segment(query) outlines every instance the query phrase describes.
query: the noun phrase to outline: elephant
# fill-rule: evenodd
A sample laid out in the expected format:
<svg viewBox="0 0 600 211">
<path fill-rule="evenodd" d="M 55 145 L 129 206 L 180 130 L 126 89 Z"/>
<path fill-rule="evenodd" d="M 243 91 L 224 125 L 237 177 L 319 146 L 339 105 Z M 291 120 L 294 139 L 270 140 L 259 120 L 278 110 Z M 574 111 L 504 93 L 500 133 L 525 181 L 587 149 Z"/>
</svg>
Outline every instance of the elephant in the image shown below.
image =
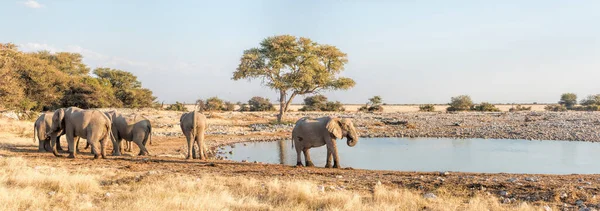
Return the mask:
<svg viewBox="0 0 600 211">
<path fill-rule="evenodd" d="M 97 110 L 86 110 L 75 107 L 65 108 L 57 109 L 54 113 L 52 120 L 51 132 L 47 135 L 51 135 L 51 145 L 54 155 L 58 157 L 63 157 L 57 153 L 55 146 L 56 138 L 60 131 L 62 130 L 66 137 L 68 144 L 69 158 L 76 158 L 75 139 L 82 138 L 86 139 L 89 144 L 94 155 L 94 159 L 98 159 L 100 154 L 104 160 L 106 156 L 105 148 L 107 143 L 113 135 L 112 132 L 112 124 L 109 118 L 103 113 Z M 100 142 L 100 152 L 97 151 L 96 142 Z"/>
<path fill-rule="evenodd" d="M 326 116 L 327 117 L 313 118 L 303 117 L 297 121 L 292 131 L 292 148 L 296 145 L 297 159 L 297 166 L 302 166 L 301 157 L 301 152 L 305 153 L 304 154 L 306 166 L 314 166 L 310 158 L 309 149 L 315 147 L 320 147 L 327 144 L 327 159 L 325 167 L 330 169 L 332 157 L 334 162 L 333 168 L 340 168 L 339 158 L 336 143 L 336 139 L 341 139 L 346 136 L 348 146 L 352 147 L 356 145 L 359 139 L 359 135 L 350 119 L 346 118 L 337 118 Z"/>
<path fill-rule="evenodd" d="M 113 156 L 120 156 L 122 152 L 121 147 L 122 140 L 124 139 L 130 143 L 125 143 L 128 147 L 129 150 L 131 150 L 131 142 L 137 143 L 136 144 L 140 150 L 139 155 L 149 155 L 149 153 L 145 146 L 149 140 L 151 144 L 152 128 L 151 123 L 148 119 L 144 118 L 137 119 L 136 117 L 132 118 L 125 117 L 121 114 L 116 111 L 109 111 L 104 113 L 111 119 L 112 123 L 112 131 L 114 138 L 112 141 L 113 145 Z"/>
<path fill-rule="evenodd" d="M 205 132 L 207 128 L 206 119 L 205 115 L 196 111 L 185 113 L 180 117 L 180 126 L 182 131 L 186 138 L 188 147 L 188 152 L 186 158 L 187 159 L 193 158 L 196 159 L 198 158 L 202 160 L 207 159 L 207 152 L 206 147 L 204 142 L 204 138 Z M 199 150 L 199 157 L 196 156 L 195 148 L 196 144 Z"/>
<path fill-rule="evenodd" d="M 53 113 L 51 112 L 46 112 L 41 114 L 35 122 L 34 125 L 34 140 L 33 138 L 34 144 L 37 140 L 38 141 L 39 145 L 38 150 L 40 152 L 48 152 L 52 151 L 52 149 L 50 145 L 50 136 L 45 135 L 50 131 L 52 123 L 52 117 Z M 60 145 L 60 140 L 56 140 L 57 146 L 58 151 L 63 151 L 62 147 Z M 59 139 L 60 137 L 61 136 L 56 137 Z M 37 135 L 37 139 L 36 138 Z"/>
</svg>

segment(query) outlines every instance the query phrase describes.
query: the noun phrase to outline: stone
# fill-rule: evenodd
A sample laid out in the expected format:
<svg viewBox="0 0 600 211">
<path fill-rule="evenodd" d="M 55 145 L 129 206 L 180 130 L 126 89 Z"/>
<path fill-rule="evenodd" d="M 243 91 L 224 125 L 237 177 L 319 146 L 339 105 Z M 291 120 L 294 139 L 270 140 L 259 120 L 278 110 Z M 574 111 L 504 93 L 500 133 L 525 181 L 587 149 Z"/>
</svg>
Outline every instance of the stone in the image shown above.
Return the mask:
<svg viewBox="0 0 600 211">
<path fill-rule="evenodd" d="M 338 179 L 342 179 L 344 177 L 341 175 L 337 175 L 336 178 Z"/>
<path fill-rule="evenodd" d="M 543 206 L 544 211 L 552 211 L 552 208 L 547 205 Z"/>
<path fill-rule="evenodd" d="M 563 193 L 560 195 L 560 199 L 564 199 L 568 197 L 568 194 L 567 193 Z"/>
<path fill-rule="evenodd" d="M 324 192 L 325 191 L 325 187 L 321 185 L 319 185 L 318 187 L 317 185 L 317 190 L 320 192 Z"/>
<path fill-rule="evenodd" d="M 106 194 L 105 192 L 105 197 L 111 197 L 112 195 L 112 193 L 108 192 Z"/>
<path fill-rule="evenodd" d="M 433 193 L 425 193 L 423 197 L 427 199 L 434 199 L 438 197 Z"/>
<path fill-rule="evenodd" d="M 55 191 L 51 191 L 47 193 L 49 194 L 47 195 L 53 196 L 57 193 Z"/>
<path fill-rule="evenodd" d="M 528 177 L 524 179 L 527 181 L 533 182 L 537 182 L 537 179 L 532 177 Z"/>
<path fill-rule="evenodd" d="M 501 191 L 500 190 L 499 195 L 504 197 L 508 196 L 508 192 L 506 191 Z"/>
<path fill-rule="evenodd" d="M 513 183 L 519 180 L 516 178 L 510 178 L 506 181 L 510 182 L 514 182 Z"/>
</svg>

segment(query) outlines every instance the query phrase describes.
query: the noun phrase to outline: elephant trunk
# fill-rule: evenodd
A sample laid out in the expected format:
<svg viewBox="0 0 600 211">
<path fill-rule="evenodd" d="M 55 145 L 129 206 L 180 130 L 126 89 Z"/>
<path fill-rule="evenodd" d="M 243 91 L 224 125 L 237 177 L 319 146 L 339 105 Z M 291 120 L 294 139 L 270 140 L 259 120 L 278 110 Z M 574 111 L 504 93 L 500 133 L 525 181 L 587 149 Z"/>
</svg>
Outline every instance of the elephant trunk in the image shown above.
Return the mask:
<svg viewBox="0 0 600 211">
<path fill-rule="evenodd" d="M 50 143 L 54 156 L 58 157 L 62 157 L 58 152 L 56 147 L 57 143 L 56 144 L 58 137 L 57 139 L 57 134 L 59 133 L 53 132 L 50 136 L 51 138 Z"/>
<path fill-rule="evenodd" d="M 350 132 L 346 138 L 347 138 L 347 145 L 351 147 L 353 147 L 357 144 L 358 140 L 358 134 L 357 136 L 356 132 L 351 132 L 351 134 Z"/>
</svg>

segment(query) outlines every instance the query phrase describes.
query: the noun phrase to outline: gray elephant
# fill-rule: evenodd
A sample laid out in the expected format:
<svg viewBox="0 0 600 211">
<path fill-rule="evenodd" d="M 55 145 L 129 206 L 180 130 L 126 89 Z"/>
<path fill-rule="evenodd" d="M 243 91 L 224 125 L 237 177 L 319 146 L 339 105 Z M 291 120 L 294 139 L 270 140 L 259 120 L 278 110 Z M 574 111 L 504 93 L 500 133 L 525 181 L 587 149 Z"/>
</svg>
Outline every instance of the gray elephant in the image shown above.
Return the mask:
<svg viewBox="0 0 600 211">
<path fill-rule="evenodd" d="M 207 127 L 206 122 L 206 118 L 203 114 L 196 111 L 185 113 L 180 117 L 180 126 L 182 131 L 186 138 L 188 147 L 188 153 L 186 159 L 194 158 L 194 159 L 198 158 L 202 160 L 207 159 L 207 152 L 204 140 L 205 131 Z M 196 153 L 195 151 L 197 145 L 199 152 L 199 157 L 196 157 Z"/>
<path fill-rule="evenodd" d="M 331 168 L 331 160 L 334 160 L 333 168 L 340 168 L 339 159 L 336 142 L 336 139 L 341 139 L 346 136 L 347 141 L 347 145 L 351 147 L 355 146 L 358 141 L 359 136 L 351 120 L 346 118 L 336 118 L 330 117 L 312 118 L 304 117 L 297 121 L 292 131 L 292 149 L 295 144 L 297 155 L 297 166 L 302 166 L 301 159 L 301 152 L 305 153 L 304 154 L 306 166 L 314 166 L 310 158 L 309 149 L 315 147 L 320 147 L 327 144 L 327 155 L 326 168 Z"/>
<path fill-rule="evenodd" d="M 128 148 L 131 150 L 131 142 L 137 143 L 136 144 L 140 150 L 139 155 L 149 155 L 149 153 L 145 146 L 149 139 L 151 143 L 152 129 L 151 124 L 149 120 L 145 118 L 137 118 L 137 116 L 133 118 L 124 117 L 124 116 L 116 111 L 110 111 L 105 113 L 109 118 L 112 122 L 112 131 L 114 138 L 112 141 L 113 145 L 113 156 L 120 156 L 122 152 L 121 147 L 122 140 L 125 139 L 129 144 Z"/>
<path fill-rule="evenodd" d="M 46 112 L 41 114 L 35 122 L 34 125 L 34 138 L 33 140 L 35 144 L 36 140 L 39 144 L 38 149 L 39 152 L 48 152 L 52 151 L 52 149 L 50 145 L 50 136 L 45 135 L 50 131 L 52 123 L 52 118 L 53 112 Z M 62 147 L 60 146 L 60 142 L 61 141 L 57 140 L 57 148 L 59 151 L 63 151 Z M 57 136 L 58 140 L 61 136 Z"/>
<path fill-rule="evenodd" d="M 75 145 L 75 138 L 85 138 L 90 145 L 95 159 L 97 159 L 100 155 L 104 158 L 106 158 L 106 154 L 105 150 L 107 142 L 110 141 L 112 134 L 112 124 L 109 118 L 103 113 L 97 110 L 85 110 L 75 107 L 65 108 L 57 109 L 54 113 L 52 120 L 51 132 L 47 135 L 51 135 L 51 146 L 55 156 L 60 157 L 55 147 L 56 138 L 62 130 L 65 135 L 68 143 L 69 158 L 75 158 L 76 154 Z M 100 152 L 97 151 L 96 142 L 100 142 Z"/>
</svg>

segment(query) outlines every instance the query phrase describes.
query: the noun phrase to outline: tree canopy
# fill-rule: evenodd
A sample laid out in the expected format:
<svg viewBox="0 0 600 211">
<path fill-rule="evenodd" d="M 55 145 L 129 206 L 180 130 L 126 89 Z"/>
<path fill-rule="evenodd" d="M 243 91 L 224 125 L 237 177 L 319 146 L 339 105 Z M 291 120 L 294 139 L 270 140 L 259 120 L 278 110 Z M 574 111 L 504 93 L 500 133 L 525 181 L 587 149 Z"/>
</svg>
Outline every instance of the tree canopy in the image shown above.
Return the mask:
<svg viewBox="0 0 600 211">
<path fill-rule="evenodd" d="M 272 89 L 279 91 L 280 111 L 278 118 L 280 122 L 284 114 L 288 109 L 289 105 L 295 96 L 313 93 L 323 90 L 346 90 L 352 88 L 355 84 L 354 80 L 344 77 L 337 76 L 344 70 L 344 65 L 348 62 L 347 55 L 334 46 L 316 43 L 308 38 L 288 35 L 280 35 L 265 38 L 261 43 L 259 47 L 249 49 L 244 51 L 237 69 L 233 74 L 232 80 L 249 79 L 247 80 L 257 79 L 261 80 L 264 85 Z"/>
<path fill-rule="evenodd" d="M 82 60 L 82 55 L 76 53 L 62 52 L 52 53 L 48 51 L 28 52 L 19 51 L 17 46 L 11 43 L 0 43 L 0 106 L 8 109 L 31 110 L 50 110 L 61 107 L 76 106 L 83 108 L 112 107 L 150 107 L 155 99 L 150 90 L 142 88 L 141 84 L 133 74 L 125 71 L 106 68 L 97 68 L 94 72 L 95 76 L 89 75 L 90 69 Z"/>
</svg>

